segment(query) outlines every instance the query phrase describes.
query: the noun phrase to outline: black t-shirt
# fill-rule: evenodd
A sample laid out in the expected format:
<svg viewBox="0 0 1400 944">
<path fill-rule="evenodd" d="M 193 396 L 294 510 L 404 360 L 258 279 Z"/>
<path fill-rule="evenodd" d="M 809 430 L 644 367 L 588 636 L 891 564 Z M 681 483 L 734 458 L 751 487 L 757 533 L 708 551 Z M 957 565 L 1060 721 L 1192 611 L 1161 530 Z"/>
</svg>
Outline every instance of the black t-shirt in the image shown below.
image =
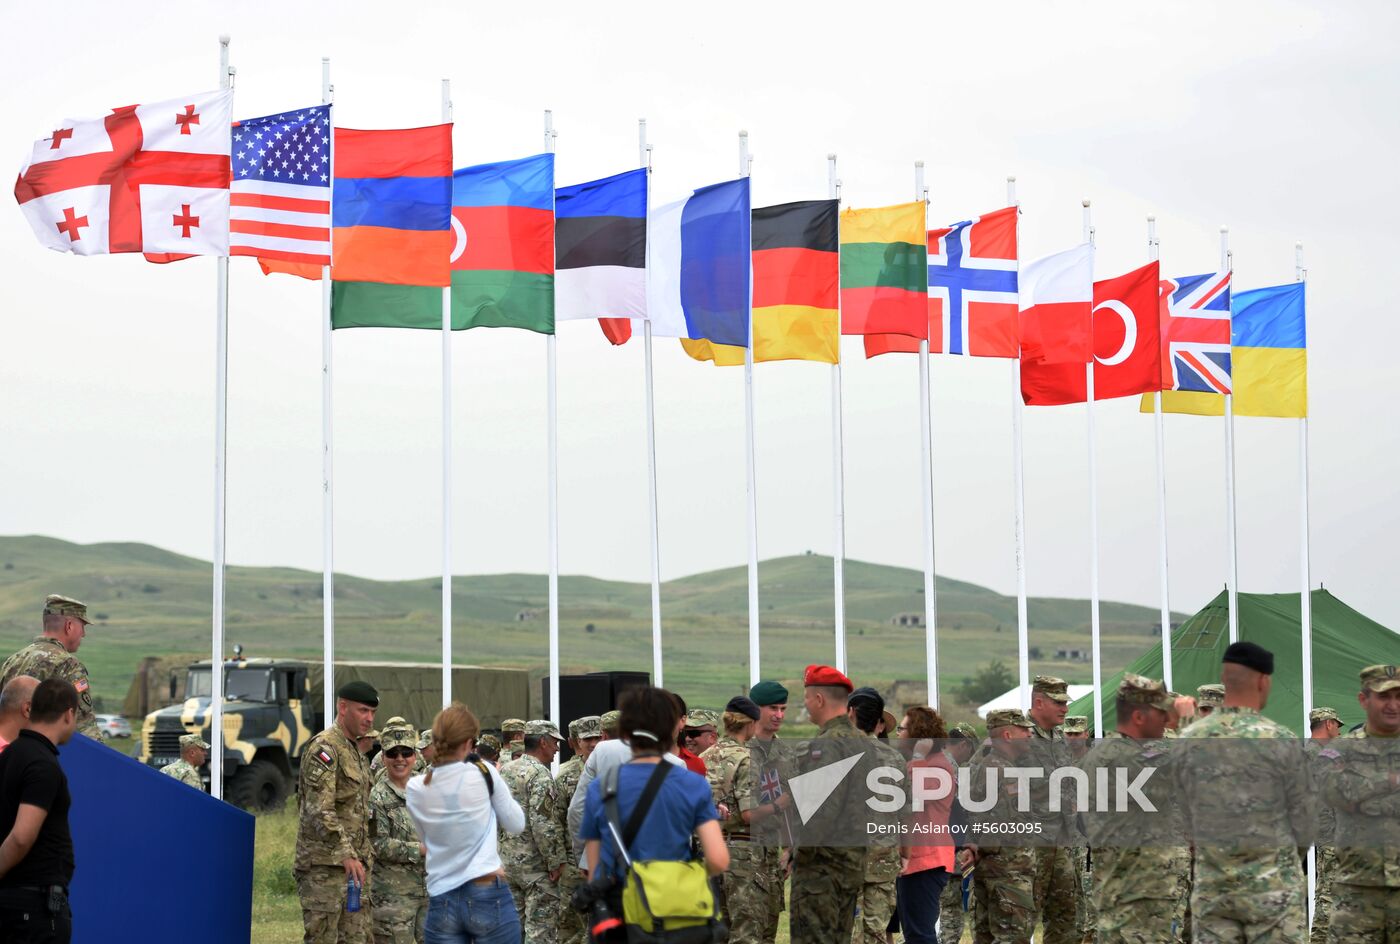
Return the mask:
<svg viewBox="0 0 1400 944">
<path fill-rule="evenodd" d="M 0 879 L 0 887 L 69 885 L 74 869 L 74 857 L 68 819 L 71 800 L 65 775 L 59 763 L 57 749 L 46 737 L 33 731 L 25 730 L 0 753 L 0 841 L 13 830 L 20 804 L 28 804 L 45 809 L 47 813 L 34 844 L 26 856 Z"/>
</svg>

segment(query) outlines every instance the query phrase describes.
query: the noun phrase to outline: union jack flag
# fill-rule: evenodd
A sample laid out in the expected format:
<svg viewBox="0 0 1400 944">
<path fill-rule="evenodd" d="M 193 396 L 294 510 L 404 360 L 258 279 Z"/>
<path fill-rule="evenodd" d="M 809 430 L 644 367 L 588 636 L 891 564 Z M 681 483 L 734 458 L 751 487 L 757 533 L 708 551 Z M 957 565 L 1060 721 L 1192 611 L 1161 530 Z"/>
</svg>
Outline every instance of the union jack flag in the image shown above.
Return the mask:
<svg viewBox="0 0 1400 944">
<path fill-rule="evenodd" d="M 761 771 L 758 786 L 760 804 L 768 804 L 777 802 L 784 792 L 777 769 L 770 767 Z"/>
<path fill-rule="evenodd" d="M 1220 272 L 1164 280 L 1160 283 L 1163 389 L 1225 394 L 1232 393 L 1231 369 L 1230 272 Z"/>
</svg>

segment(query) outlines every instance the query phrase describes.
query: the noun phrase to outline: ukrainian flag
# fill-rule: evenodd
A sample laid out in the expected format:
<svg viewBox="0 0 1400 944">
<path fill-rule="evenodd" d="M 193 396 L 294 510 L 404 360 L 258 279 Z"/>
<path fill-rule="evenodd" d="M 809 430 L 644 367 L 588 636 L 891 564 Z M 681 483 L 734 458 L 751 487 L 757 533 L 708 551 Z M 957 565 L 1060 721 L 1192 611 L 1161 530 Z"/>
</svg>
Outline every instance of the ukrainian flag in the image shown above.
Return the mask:
<svg viewBox="0 0 1400 944">
<path fill-rule="evenodd" d="M 1307 416 L 1307 381 L 1305 281 L 1233 294 L 1231 305 L 1232 386 L 1234 414 L 1246 416 L 1300 418 Z M 1202 415 L 1223 415 L 1224 403 L 1222 395 L 1167 390 L 1161 394 L 1163 412 Z M 1141 411 L 1152 412 L 1152 394 L 1143 396 Z"/>
</svg>

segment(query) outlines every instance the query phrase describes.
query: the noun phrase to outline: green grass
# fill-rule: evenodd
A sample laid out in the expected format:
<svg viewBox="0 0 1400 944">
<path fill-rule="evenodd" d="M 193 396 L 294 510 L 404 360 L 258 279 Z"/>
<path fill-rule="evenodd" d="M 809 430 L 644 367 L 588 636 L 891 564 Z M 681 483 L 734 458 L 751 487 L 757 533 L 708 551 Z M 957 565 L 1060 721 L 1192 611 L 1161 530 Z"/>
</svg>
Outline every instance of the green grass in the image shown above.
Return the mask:
<svg viewBox="0 0 1400 944">
<path fill-rule="evenodd" d="M 284 811 L 257 816 L 256 825 L 253 888 L 253 941 L 269 944 L 293 944 L 302 940 L 303 926 L 292 870 L 297 824 L 295 805 L 291 804 Z"/>
<path fill-rule="evenodd" d="M 141 658 L 208 650 L 210 564 L 135 542 L 80 545 L 42 536 L 0 536 L 0 654 L 17 649 L 36 634 L 44 595 L 57 591 L 86 601 L 95 620 L 81 651 L 102 710 L 119 710 Z M 744 688 L 747 680 L 747 570 L 739 566 L 666 582 L 662 588 L 666 682 L 694 705 L 719 705 Z M 547 580 L 541 575 L 504 574 L 454 577 L 454 651 L 460 661 L 527 668 L 535 678 L 547 671 Z M 436 579 L 384 582 L 338 574 L 336 582 L 337 652 L 344 659 L 436 662 L 440 656 L 440 582 Z M 922 574 L 914 570 L 848 561 L 846 571 L 849 669 L 857 682 L 887 689 L 898 680 L 923 680 L 924 630 L 890 625 L 895 613 L 923 613 Z M 229 567 L 227 572 L 226 640 L 253 655 L 320 658 L 322 621 L 321 574 L 288 568 Z M 565 673 L 609 669 L 651 670 L 650 592 L 647 585 L 565 575 L 561 578 L 561 664 Z M 764 675 L 796 682 L 806 664 L 832 659 L 831 559 L 816 554 L 768 560 L 760 565 Z M 1015 663 L 1016 600 L 970 583 L 938 578 L 940 684 L 945 695 L 993 658 Z M 1086 680 L 1090 666 L 1051 658 L 1058 647 L 1088 648 L 1088 603 L 1081 600 L 1034 598 L 1030 601 L 1031 642 L 1043 655 L 1032 659 L 1032 671 Z M 1104 673 L 1118 670 L 1157 639 L 1156 610 L 1108 601 L 1102 605 Z"/>
</svg>

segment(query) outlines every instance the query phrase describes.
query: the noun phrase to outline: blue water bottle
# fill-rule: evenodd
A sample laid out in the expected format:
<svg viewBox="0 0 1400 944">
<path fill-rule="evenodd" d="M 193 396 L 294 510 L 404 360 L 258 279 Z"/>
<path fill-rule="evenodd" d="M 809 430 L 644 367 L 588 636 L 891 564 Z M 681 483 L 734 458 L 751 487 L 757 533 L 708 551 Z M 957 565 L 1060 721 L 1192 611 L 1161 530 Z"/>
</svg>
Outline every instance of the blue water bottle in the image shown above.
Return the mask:
<svg viewBox="0 0 1400 944">
<path fill-rule="evenodd" d="M 353 913 L 359 912 L 361 907 L 361 892 L 360 885 L 355 881 L 353 877 L 347 879 L 346 913 Z"/>
</svg>

